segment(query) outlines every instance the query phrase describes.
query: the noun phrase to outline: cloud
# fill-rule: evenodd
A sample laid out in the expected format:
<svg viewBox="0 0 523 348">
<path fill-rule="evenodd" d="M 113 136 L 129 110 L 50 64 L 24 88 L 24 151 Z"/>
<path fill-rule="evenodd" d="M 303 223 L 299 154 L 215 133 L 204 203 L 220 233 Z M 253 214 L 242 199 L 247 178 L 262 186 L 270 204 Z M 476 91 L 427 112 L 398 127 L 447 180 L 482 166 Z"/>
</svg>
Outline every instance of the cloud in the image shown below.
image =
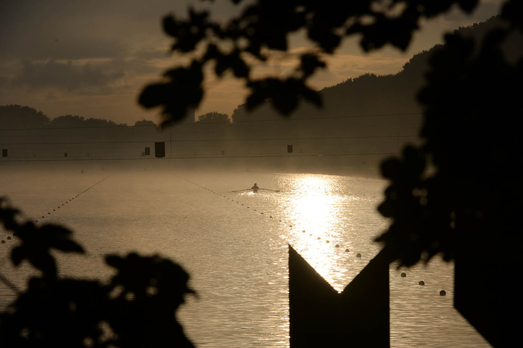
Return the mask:
<svg viewBox="0 0 523 348">
<path fill-rule="evenodd" d="M 136 58 L 141 59 L 147 61 L 147 60 L 158 59 L 166 59 L 170 57 L 172 55 L 170 51 L 166 48 L 162 49 L 141 49 L 136 51 L 133 56 Z"/>
<path fill-rule="evenodd" d="M 110 83 L 123 77 L 123 71 L 105 71 L 100 67 L 95 67 L 88 63 L 81 65 L 73 65 L 71 61 L 64 63 L 51 60 L 44 63 L 35 63 L 28 61 L 24 61 L 21 72 L 13 82 L 17 86 L 24 86 L 30 89 L 53 88 L 72 91 L 87 87 L 105 87 Z"/>
</svg>

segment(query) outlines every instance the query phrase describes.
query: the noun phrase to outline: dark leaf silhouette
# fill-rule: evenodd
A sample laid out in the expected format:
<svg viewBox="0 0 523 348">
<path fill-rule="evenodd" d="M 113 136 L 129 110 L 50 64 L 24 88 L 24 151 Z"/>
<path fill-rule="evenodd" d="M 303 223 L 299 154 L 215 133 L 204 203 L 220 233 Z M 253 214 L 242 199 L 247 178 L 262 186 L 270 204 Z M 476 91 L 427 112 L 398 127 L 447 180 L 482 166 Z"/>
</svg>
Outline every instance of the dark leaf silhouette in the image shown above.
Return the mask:
<svg viewBox="0 0 523 348">
<path fill-rule="evenodd" d="M 131 253 L 124 258 L 114 255 L 110 255 L 106 257 L 107 264 L 117 269 L 118 273 L 112 278 L 109 288 L 111 292 L 116 293 L 115 298 L 111 302 L 112 311 L 109 316 L 109 322 L 115 333 L 124 346 L 148 346 L 152 347 L 163 346 L 192 347 L 191 343 L 185 338 L 182 328 L 175 318 L 175 312 L 184 301 L 184 295 L 195 292 L 187 286 L 189 276 L 182 268 L 171 261 L 158 256 L 144 257 Z"/>
<path fill-rule="evenodd" d="M 31 222 L 18 222 L 15 218 L 18 211 L 8 206 L 4 198 L 0 198 L 0 219 L 22 243 L 11 250 L 13 264 L 18 265 L 24 260 L 43 272 L 42 276 L 29 279 L 27 289 L 22 292 L 6 312 L 0 313 L 0 347 L 101 347 L 193 347 L 176 318 L 175 312 L 184 301 L 184 295 L 195 292 L 186 285 L 190 277 L 180 266 L 169 260 L 158 256 L 144 257 L 132 253 L 125 257 L 113 255 L 107 257 L 107 263 L 117 271 L 108 285 L 104 285 L 100 281 L 59 277 L 55 259 L 50 252 L 52 248 L 65 252 L 83 253 L 84 249 L 72 239 L 72 232 L 64 227 L 50 224 L 37 227 Z"/>
<path fill-rule="evenodd" d="M 65 252 L 83 253 L 84 251 L 82 247 L 71 239 L 72 235 L 71 231 L 63 227 L 57 225 L 47 224 L 40 227 L 35 226 L 31 221 L 23 224 L 18 224 L 14 218 L 14 214 L 11 214 L 9 221 L 4 220 L 4 225 L 7 229 L 15 231 L 18 237 L 21 241 L 21 245 L 14 248 L 11 254 L 11 259 L 15 265 L 19 265 L 23 260 L 27 260 L 35 267 L 41 270 L 45 275 L 55 277 L 57 271 L 54 259 L 50 253 L 51 249 L 56 249 Z"/>
<path fill-rule="evenodd" d="M 188 108 L 198 108 L 204 92 L 200 85 L 203 78 L 205 64 L 214 62 L 214 74 L 219 78 L 229 69 L 236 78 L 243 79 L 251 92 L 246 101 L 250 109 L 257 107 L 266 99 L 271 99 L 273 106 L 287 117 L 297 106 L 301 95 L 316 105 L 321 106 L 320 95 L 314 95 L 305 85 L 317 67 L 326 67 L 324 63 L 315 58 L 316 54 L 305 54 L 294 71 L 301 71 L 303 75 L 301 83 L 295 83 L 294 76 L 277 77 L 272 76 L 259 80 L 253 80 L 250 75 L 251 66 L 272 60 L 267 50 L 285 51 L 289 49 L 288 36 L 302 29 L 320 52 L 327 54 L 333 54 L 346 37 L 357 34 L 361 36 L 361 47 L 368 52 L 388 44 L 403 50 L 407 48 L 415 31 L 419 29 L 420 19 L 429 19 L 446 12 L 456 4 L 465 12 L 469 13 L 477 6 L 478 0 L 410 1 L 392 1 L 388 6 L 382 2 L 371 0 L 330 4 L 317 0 L 313 1 L 294 0 L 290 1 L 255 1 L 244 8 L 243 12 L 224 23 L 212 21 L 206 11 L 198 12 L 190 8 L 186 19 L 178 19 L 172 14 L 163 19 L 163 30 L 174 39 L 172 50 L 179 54 L 196 53 L 198 44 L 206 47 L 205 52 L 200 58 L 192 58 L 192 80 L 197 84 L 191 85 L 187 79 L 172 78 L 170 82 L 150 85 L 145 88 L 139 99 L 139 103 L 146 108 L 163 106 L 164 124 L 180 121 Z M 271 86 L 281 93 L 284 84 L 286 100 L 267 88 Z M 232 45 L 233 49 L 226 52 L 218 48 Z M 392 8 L 400 13 L 391 14 Z M 174 71 L 187 68 L 176 67 Z"/>
<path fill-rule="evenodd" d="M 148 86 L 144 89 L 139 97 L 139 103 L 146 107 L 150 108 L 162 105 L 165 118 L 161 126 L 164 126 L 172 122 L 176 122 L 185 117 L 189 112 L 190 108 L 195 108 L 199 103 L 203 96 L 203 90 L 201 85 L 203 81 L 202 65 L 197 62 L 193 62 L 188 68 L 182 67 L 169 70 L 164 74 L 168 82 L 153 84 Z"/>
<path fill-rule="evenodd" d="M 521 188 L 520 180 L 504 173 L 516 173 L 521 166 L 521 146 L 514 131 L 515 119 L 508 115 L 521 114 L 522 110 L 513 87 L 522 76 L 519 68 L 521 61 L 516 65 L 508 65 L 500 48 L 508 34 L 507 30 L 500 27 L 486 34 L 482 43 L 478 48 L 472 38 L 464 38 L 456 34 L 445 36 L 446 44 L 433 55 L 430 61 L 432 69 L 427 75 L 427 86 L 419 92 L 419 99 L 426 107 L 425 122 L 421 132 L 426 141 L 425 145 L 417 151 L 417 156 L 412 156 L 412 150 L 405 149 L 402 160 L 391 160 L 383 164 L 383 175 L 393 183 L 387 190 L 387 200 L 378 208 L 384 216 L 394 218 L 391 228 L 376 240 L 393 245 L 404 265 L 411 266 L 420 261 L 427 261 L 440 252 L 446 260 L 454 259 L 459 250 L 468 243 L 508 243 L 516 246 L 520 241 L 511 228 L 515 215 L 522 207 L 517 197 Z M 424 161 L 429 157 L 434 167 L 432 173 L 426 175 L 427 166 Z M 492 121 L 493 114 L 498 116 L 497 122 Z"/>
<path fill-rule="evenodd" d="M 305 77 L 307 77 L 313 74 L 317 68 L 324 68 L 326 67 L 326 63 L 322 61 L 319 60 L 317 55 L 311 54 L 305 54 L 301 56 L 301 68 Z"/>
<path fill-rule="evenodd" d="M 289 115 L 296 107 L 300 98 L 303 97 L 318 106 L 321 106 L 321 100 L 317 92 L 311 89 L 305 85 L 302 79 L 290 78 L 285 80 L 273 79 L 268 78 L 266 79 L 251 82 L 248 86 L 253 92 L 247 98 L 247 108 L 252 109 L 256 107 L 266 100 L 270 100 L 274 108 L 281 112 L 285 116 Z"/>
</svg>

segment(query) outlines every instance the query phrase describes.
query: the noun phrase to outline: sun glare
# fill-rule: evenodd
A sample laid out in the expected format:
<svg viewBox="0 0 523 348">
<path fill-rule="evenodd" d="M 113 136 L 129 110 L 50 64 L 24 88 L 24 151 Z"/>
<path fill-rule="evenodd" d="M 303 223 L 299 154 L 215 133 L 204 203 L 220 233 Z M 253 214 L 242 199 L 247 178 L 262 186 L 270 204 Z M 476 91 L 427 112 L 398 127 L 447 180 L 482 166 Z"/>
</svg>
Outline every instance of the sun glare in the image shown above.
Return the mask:
<svg viewBox="0 0 523 348">
<path fill-rule="evenodd" d="M 345 275 L 346 267 L 342 267 L 340 263 L 347 258 L 348 254 L 341 251 L 350 247 L 344 239 L 344 230 L 342 226 L 347 223 L 347 209 L 352 198 L 342 191 L 335 181 L 326 176 L 320 176 L 302 175 L 295 179 L 292 184 L 294 193 L 286 203 L 289 227 L 293 228 L 290 237 L 290 242 L 311 265 L 321 275 L 338 291 L 342 291 L 346 283 Z"/>
</svg>

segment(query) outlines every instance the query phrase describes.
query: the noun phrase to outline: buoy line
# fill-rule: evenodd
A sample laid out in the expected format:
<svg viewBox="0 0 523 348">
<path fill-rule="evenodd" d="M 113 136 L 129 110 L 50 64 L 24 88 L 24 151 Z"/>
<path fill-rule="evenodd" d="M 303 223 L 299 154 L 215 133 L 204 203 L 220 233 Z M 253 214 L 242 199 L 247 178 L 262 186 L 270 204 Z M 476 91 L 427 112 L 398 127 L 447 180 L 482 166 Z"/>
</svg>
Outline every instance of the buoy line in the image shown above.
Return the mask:
<svg viewBox="0 0 523 348">
<path fill-rule="evenodd" d="M 204 186 L 173 173 L 171 174 L 182 180 L 186 181 L 207 191 L 238 204 L 241 204 L 241 206 L 245 206 L 244 204 L 234 199 L 227 197 Z M 87 192 L 110 177 L 116 173 L 112 173 L 82 191 L 60 205 L 55 209 L 51 211 L 55 211 L 76 198 L 78 198 L 83 194 Z M 273 215 L 262 212 L 258 212 L 257 209 L 252 209 L 252 211 L 261 215 L 267 216 L 271 219 L 273 219 Z M 10 183 L 15 181 L 24 180 L 22 179 L 15 179 L 15 180 L 0 182 L 0 185 L 6 183 Z M 439 294 L 442 298 L 447 294 L 445 290 L 441 290 Z M 278 223 L 285 225 L 288 223 L 278 218 Z M 358 253 L 354 256 L 358 259 L 361 259 L 361 253 Z M 419 281 L 418 285 L 423 286 L 425 285 L 425 281 Z M 406 273 L 404 272 L 400 274 L 402 278 L 406 278 Z M 340 244 L 335 244 L 335 248 L 340 249 Z M 0 243 L 2 244 L 6 244 L 6 241 L 2 239 Z M 8 240 L 12 240 L 11 236 L 8 235 L 6 239 Z M 349 248 L 345 248 L 345 252 L 351 252 Z M 330 244 L 330 240 L 326 240 L 326 244 Z M 321 237 L 317 236 L 317 240 L 320 241 Z M 302 229 L 302 233 L 306 233 L 306 231 Z M 314 236 L 312 233 L 308 235 L 312 237 Z M 287 226 L 292 229 L 293 225 Z M 35 222 L 40 222 L 36 218 Z M 246 206 L 247 210 L 251 207 Z M 51 215 L 50 211 L 46 214 Z M 44 219 L 45 215 L 40 218 Z M 13 232 L 13 236 L 17 235 Z M 8 295 L 11 296 L 17 296 L 15 295 Z"/>
<path fill-rule="evenodd" d="M 56 209 L 59 209 L 71 202 L 76 198 L 79 198 L 80 196 L 96 186 L 107 179 L 115 173 L 112 173 L 95 183 L 68 199 L 63 203 L 59 205 L 54 209 L 49 209 L 49 211 L 47 215 L 52 215 L 52 212 L 56 211 Z M 42 215 L 41 219 L 45 219 L 46 215 L 45 215 L 46 214 Z M 39 220 L 35 218 L 34 222 L 39 222 Z"/>
<path fill-rule="evenodd" d="M 112 173 L 90 186 L 80 192 L 64 202 L 60 205 L 58 205 L 56 209 L 52 209 L 53 212 L 72 201 L 76 198 L 79 198 L 80 196 L 109 178 L 115 173 Z M 0 295 L 1 296 L 17 296 L 20 291 L 17 287 L 6 278 L 0 273 L 0 281 L 5 284 L 16 293 L 12 295 Z M 12 235 L 8 235 L 5 240 L 1 238 L 0 245 L 8 243 L 6 241 L 10 241 L 14 239 L 10 236 Z M 4 263 L 6 259 L 2 259 L 0 263 Z M 12 237 L 16 236 L 16 232 L 13 232 Z M 51 216 L 51 210 L 46 214 Z M 36 218 L 34 222 L 40 222 Z M 42 219 L 46 218 L 43 214 Z"/>
<path fill-rule="evenodd" d="M 83 190 L 79 193 L 75 195 L 71 198 L 67 200 L 56 208 L 52 210 L 53 212 L 72 201 L 76 198 L 79 198 L 80 196 L 104 181 L 114 174 L 115 173 L 110 174 L 99 181 L 90 186 Z M 6 240 L 8 241 L 12 240 L 12 239 L 11 235 L 7 235 L 6 239 L 1 239 L 0 244 L 6 244 Z M 36 218 L 33 222 L 37 223 L 40 221 Z M 45 219 L 46 215 L 42 215 L 41 219 Z M 17 235 L 15 231 L 12 235 L 13 237 Z M 51 215 L 51 210 L 47 213 L 47 215 Z"/>
<path fill-rule="evenodd" d="M 13 182 L 25 180 L 27 178 L 19 178 L 17 179 L 13 179 L 1 182 L 0 181 L 0 185 L 8 184 Z"/>
<path fill-rule="evenodd" d="M 267 216 L 282 225 L 282 227 L 287 227 L 291 229 L 291 232 L 294 226 L 283 220 L 286 219 L 279 219 L 275 218 L 276 215 L 269 214 L 265 214 L 265 212 L 259 211 L 244 204 L 234 199 L 227 197 L 204 186 L 182 177 L 176 174 L 172 173 L 175 176 L 181 179 L 199 187 L 214 194 L 231 201 L 241 205 L 245 207 L 251 211 L 260 215 Z M 361 260 L 362 254 L 357 252 L 354 256 L 356 260 Z M 343 250 L 343 247 L 338 243 L 334 245 L 334 249 Z M 441 290 L 439 293 L 440 296 L 446 296 L 445 290 Z M 350 248 L 345 248 L 344 253 L 351 253 Z M 422 287 L 426 284 L 421 280 L 418 284 Z M 323 239 L 319 236 L 315 240 L 320 241 Z M 400 277 L 406 277 L 406 273 L 402 273 Z M 310 232 L 309 237 L 314 237 L 314 235 Z M 325 243 L 330 244 L 330 240 L 326 240 Z M 306 230 L 302 230 L 302 233 L 306 233 Z"/>
<path fill-rule="evenodd" d="M 265 214 L 265 212 L 258 211 L 257 209 L 251 209 L 250 206 L 246 206 L 238 201 L 225 196 L 218 192 L 216 192 L 204 186 L 183 177 L 174 173 L 170 173 L 180 179 L 190 183 L 203 189 L 214 194 L 231 201 L 244 206 L 251 211 L 260 215 L 268 216 L 271 219 L 275 219 L 275 215 L 269 214 Z M 282 224 L 284 228 L 289 223 L 281 220 L 283 219 L 278 219 L 278 222 Z M 338 242 L 334 247 L 336 249 L 343 250 Z M 346 253 L 350 253 L 352 251 L 348 248 L 344 248 Z M 361 259 L 361 254 L 357 253 L 355 257 L 358 259 Z M 288 226 L 292 232 L 293 225 L 289 224 Z M 326 244 L 330 244 L 330 240 L 326 240 Z M 317 240 L 321 240 L 321 237 L 317 237 Z M 301 232 L 305 233 L 305 229 Z M 314 236 L 311 233 L 310 236 Z"/>
<path fill-rule="evenodd" d="M 111 173 L 99 181 L 88 187 L 64 202 L 60 205 L 57 206 L 57 208 L 51 210 L 54 212 L 57 209 L 59 209 L 66 204 L 73 201 L 76 198 L 78 198 L 83 194 L 87 192 L 107 179 L 113 175 L 115 173 Z M 51 215 L 51 211 L 50 210 L 47 214 L 47 215 Z M 45 215 L 44 214 L 41 218 L 41 219 L 45 219 Z M 40 221 L 36 218 L 34 222 L 38 222 Z"/>
</svg>

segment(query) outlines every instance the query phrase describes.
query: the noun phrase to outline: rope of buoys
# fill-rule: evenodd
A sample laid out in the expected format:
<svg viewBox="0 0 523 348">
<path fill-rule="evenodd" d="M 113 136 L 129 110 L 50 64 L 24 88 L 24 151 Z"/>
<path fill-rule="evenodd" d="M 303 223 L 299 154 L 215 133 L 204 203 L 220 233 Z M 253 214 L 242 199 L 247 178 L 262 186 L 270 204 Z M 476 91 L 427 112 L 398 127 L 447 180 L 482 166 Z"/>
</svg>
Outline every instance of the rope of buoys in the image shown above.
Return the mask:
<svg viewBox="0 0 523 348">
<path fill-rule="evenodd" d="M 226 198 L 226 199 L 246 207 L 246 208 L 251 210 L 253 212 L 259 213 L 261 215 L 269 215 L 269 218 L 273 219 L 273 215 L 267 214 L 264 213 L 266 212 L 260 212 L 256 209 L 252 208 L 249 206 L 245 206 L 245 204 L 225 196 L 222 194 L 214 191 L 208 188 L 197 183 L 182 177 L 176 174 L 172 173 L 172 174 L 180 179 L 190 183 L 203 189 L 209 192 L 211 192 L 222 198 Z M 336 244 L 334 248 L 340 248 L 340 244 Z M 350 252 L 350 248 L 346 248 L 344 252 Z M 356 257 L 361 258 L 361 254 L 359 252 L 356 256 Z M 278 222 L 283 223 L 285 222 L 278 218 Z M 291 224 L 287 226 L 290 228 L 294 228 L 292 224 Z M 326 240 L 326 244 L 330 244 L 330 240 Z M 302 233 L 306 233 L 306 231 L 302 229 Z M 317 240 L 321 240 L 321 237 L 317 237 Z M 312 232 L 309 236 L 313 236 Z"/>
<path fill-rule="evenodd" d="M 76 198 L 78 198 L 81 194 L 85 193 L 91 189 L 92 188 L 104 181 L 114 174 L 114 173 L 108 175 L 99 181 L 95 183 L 79 193 L 74 196 L 68 200 L 65 201 L 65 203 L 62 203 L 61 206 L 64 206 L 64 204 L 67 204 Z M 39 222 L 39 220 L 35 219 L 34 222 Z M 46 214 L 51 215 L 51 211 Z M 45 219 L 45 215 L 40 218 Z M 60 209 L 60 205 L 56 207 L 59 209 Z M 51 210 L 53 211 L 53 212 L 57 210 L 55 209 Z"/>
</svg>

